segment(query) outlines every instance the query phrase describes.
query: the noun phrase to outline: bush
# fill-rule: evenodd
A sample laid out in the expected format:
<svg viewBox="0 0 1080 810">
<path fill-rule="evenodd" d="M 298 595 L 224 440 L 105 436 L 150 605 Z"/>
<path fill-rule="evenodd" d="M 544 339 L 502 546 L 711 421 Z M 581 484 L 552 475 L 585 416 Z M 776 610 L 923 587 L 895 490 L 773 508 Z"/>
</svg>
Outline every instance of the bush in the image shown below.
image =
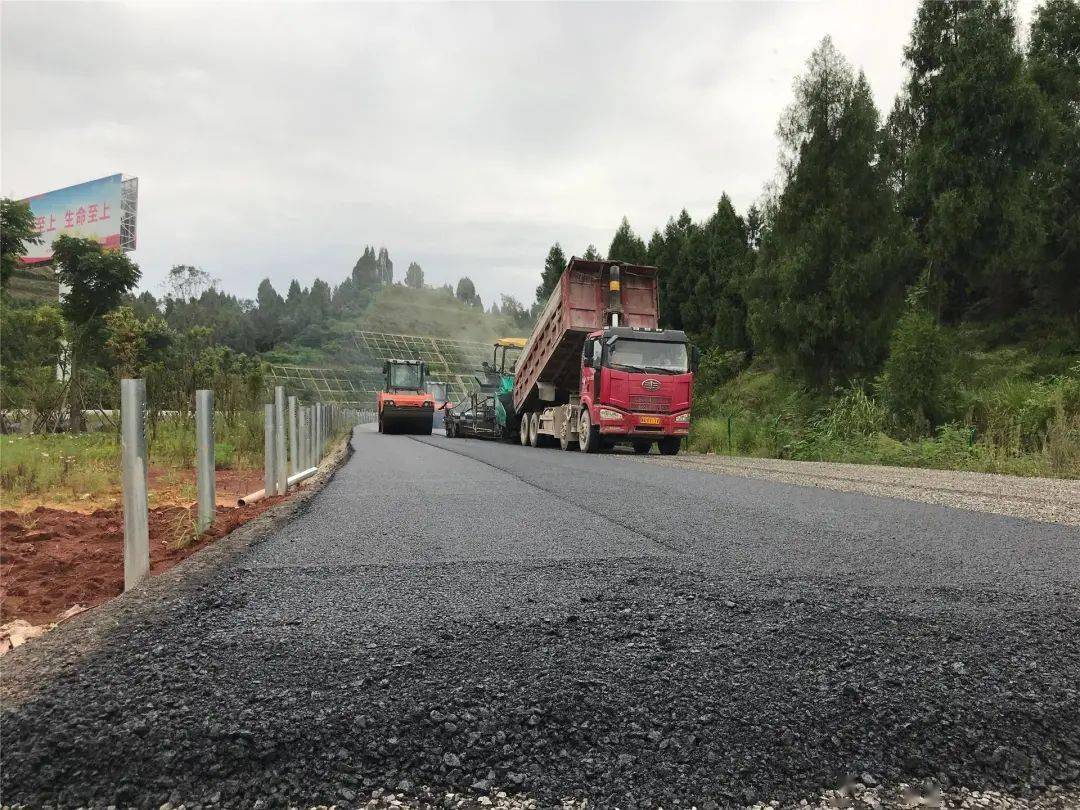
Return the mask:
<svg viewBox="0 0 1080 810">
<path fill-rule="evenodd" d="M 902 436 L 922 436 L 949 420 L 955 411 L 955 391 L 952 357 L 947 335 L 934 316 L 922 308 L 917 292 L 912 298 L 907 312 L 900 318 L 890 340 L 889 355 L 878 383 L 882 399 L 893 419 L 896 430 Z"/>
</svg>

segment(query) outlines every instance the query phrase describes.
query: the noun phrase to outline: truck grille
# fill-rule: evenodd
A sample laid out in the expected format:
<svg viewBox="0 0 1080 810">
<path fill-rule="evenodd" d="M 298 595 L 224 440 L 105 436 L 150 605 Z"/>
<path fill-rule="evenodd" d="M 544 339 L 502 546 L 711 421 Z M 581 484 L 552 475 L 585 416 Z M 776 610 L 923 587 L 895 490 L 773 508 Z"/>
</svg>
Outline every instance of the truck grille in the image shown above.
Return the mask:
<svg viewBox="0 0 1080 810">
<path fill-rule="evenodd" d="M 629 397 L 631 410 L 637 412 L 660 413 L 666 413 L 670 411 L 671 401 L 670 397 L 639 395 L 633 395 Z"/>
</svg>

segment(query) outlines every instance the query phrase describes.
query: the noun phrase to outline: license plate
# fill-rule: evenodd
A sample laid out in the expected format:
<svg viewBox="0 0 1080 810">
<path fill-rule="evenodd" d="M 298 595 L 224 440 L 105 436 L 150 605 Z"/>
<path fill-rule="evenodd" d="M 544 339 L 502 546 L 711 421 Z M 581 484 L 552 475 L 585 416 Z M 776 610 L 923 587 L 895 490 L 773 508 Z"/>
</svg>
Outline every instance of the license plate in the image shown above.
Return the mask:
<svg viewBox="0 0 1080 810">
<path fill-rule="evenodd" d="M 638 419 L 639 424 L 646 425 L 660 426 L 662 420 L 658 417 L 647 416 L 643 416 Z"/>
</svg>

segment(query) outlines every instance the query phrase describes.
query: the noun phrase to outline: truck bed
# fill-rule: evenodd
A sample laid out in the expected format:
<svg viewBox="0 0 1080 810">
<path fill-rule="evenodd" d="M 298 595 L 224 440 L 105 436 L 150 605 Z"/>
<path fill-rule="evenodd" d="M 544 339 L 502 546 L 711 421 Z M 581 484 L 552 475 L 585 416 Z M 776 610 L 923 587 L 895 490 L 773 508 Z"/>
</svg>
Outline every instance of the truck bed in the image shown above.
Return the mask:
<svg viewBox="0 0 1080 810">
<path fill-rule="evenodd" d="M 539 406 L 537 383 L 549 383 L 562 392 L 577 391 L 581 352 L 588 333 L 604 327 L 608 306 L 609 269 L 616 265 L 620 268 L 621 286 L 621 325 L 654 328 L 658 326 L 657 268 L 606 261 L 589 261 L 572 258 L 544 308 L 518 362 L 513 393 L 514 406 L 517 413 Z"/>
</svg>

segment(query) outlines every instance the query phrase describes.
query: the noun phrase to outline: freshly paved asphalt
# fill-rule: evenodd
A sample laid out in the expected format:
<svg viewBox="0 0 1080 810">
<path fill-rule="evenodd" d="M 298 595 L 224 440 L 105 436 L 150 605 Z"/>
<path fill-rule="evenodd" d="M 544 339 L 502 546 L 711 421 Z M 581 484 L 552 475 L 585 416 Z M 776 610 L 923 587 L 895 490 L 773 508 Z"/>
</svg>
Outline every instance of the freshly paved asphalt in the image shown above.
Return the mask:
<svg viewBox="0 0 1080 810">
<path fill-rule="evenodd" d="M 793 803 L 854 777 L 884 783 L 924 780 L 1030 795 L 1055 784 L 1075 788 L 1080 772 L 1080 536 L 1076 529 L 920 504 L 671 468 L 625 456 L 570 453 L 433 437 L 380 436 L 365 426 L 354 435 L 355 455 L 296 518 L 163 605 L 110 631 L 102 648 L 78 662 L 43 670 L 32 694 L 2 707 L 2 801 L 31 806 L 267 806 L 359 803 L 381 788 L 417 801 L 500 790 L 532 796 L 544 807 L 567 797 L 604 807 L 739 805 L 769 799 Z"/>
</svg>

